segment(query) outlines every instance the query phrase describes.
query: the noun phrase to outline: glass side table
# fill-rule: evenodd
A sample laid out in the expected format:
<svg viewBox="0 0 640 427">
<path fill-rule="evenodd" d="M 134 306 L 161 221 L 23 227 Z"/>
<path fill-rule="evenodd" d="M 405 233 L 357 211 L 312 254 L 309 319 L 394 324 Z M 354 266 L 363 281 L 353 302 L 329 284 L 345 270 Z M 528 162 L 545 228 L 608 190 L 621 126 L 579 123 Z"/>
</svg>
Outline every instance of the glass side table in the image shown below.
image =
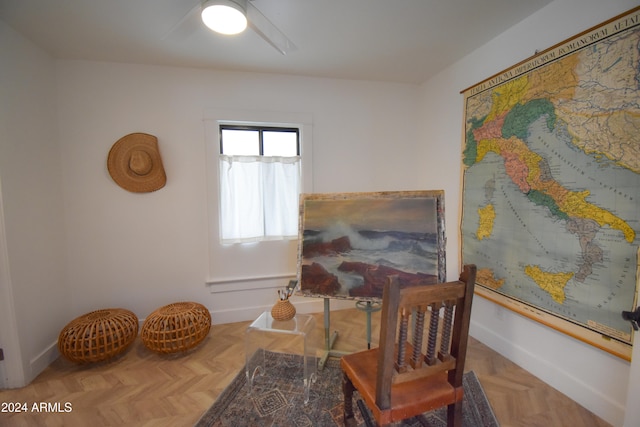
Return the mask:
<svg viewBox="0 0 640 427">
<path fill-rule="evenodd" d="M 313 316 L 305 314 L 296 314 L 291 320 L 283 321 L 274 320 L 269 311 L 265 311 L 246 329 L 245 338 L 246 376 L 250 394 L 252 393 L 257 377 L 265 374 L 268 367 L 266 363 L 265 351 L 277 345 L 277 351 L 297 354 L 301 354 L 303 362 L 302 371 L 303 369 L 304 404 L 308 403 L 310 384 L 316 381 L 317 369 L 316 350 L 309 336 L 315 327 L 315 320 Z"/>
</svg>

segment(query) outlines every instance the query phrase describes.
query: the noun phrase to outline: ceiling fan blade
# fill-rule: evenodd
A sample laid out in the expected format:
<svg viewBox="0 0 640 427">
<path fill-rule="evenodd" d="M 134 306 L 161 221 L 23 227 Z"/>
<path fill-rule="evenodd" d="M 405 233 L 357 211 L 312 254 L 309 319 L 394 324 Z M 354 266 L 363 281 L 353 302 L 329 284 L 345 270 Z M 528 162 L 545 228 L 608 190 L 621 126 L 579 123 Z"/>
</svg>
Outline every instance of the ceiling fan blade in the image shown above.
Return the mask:
<svg viewBox="0 0 640 427">
<path fill-rule="evenodd" d="M 182 39 L 186 38 L 195 32 L 201 24 L 200 14 L 201 12 L 201 6 L 198 0 L 184 15 L 179 21 L 175 24 L 163 35 L 162 40 L 173 39 Z"/>
<path fill-rule="evenodd" d="M 246 9 L 247 13 L 248 25 L 266 41 L 284 55 L 291 53 L 297 50 L 297 48 L 294 43 L 267 18 L 253 5 L 251 1 L 247 1 Z"/>
</svg>

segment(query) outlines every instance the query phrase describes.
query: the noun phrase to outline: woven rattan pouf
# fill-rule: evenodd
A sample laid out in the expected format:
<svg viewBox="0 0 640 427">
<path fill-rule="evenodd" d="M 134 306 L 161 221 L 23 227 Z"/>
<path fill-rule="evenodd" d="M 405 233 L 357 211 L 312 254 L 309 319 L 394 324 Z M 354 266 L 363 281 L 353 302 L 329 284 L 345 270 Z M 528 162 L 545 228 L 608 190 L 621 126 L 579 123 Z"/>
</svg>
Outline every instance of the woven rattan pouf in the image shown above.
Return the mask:
<svg viewBox="0 0 640 427">
<path fill-rule="evenodd" d="M 138 319 L 134 313 L 128 310 L 115 308 L 92 311 L 73 320 L 65 326 L 59 334 L 58 343 L 59 352 L 70 361 L 78 363 L 100 362 L 111 358 L 125 351 L 130 344 L 135 340 L 138 332 Z"/>
<path fill-rule="evenodd" d="M 141 330 L 141 338 L 145 346 L 154 352 L 167 354 L 186 351 L 195 347 L 205 339 L 211 327 L 211 317 L 209 312 L 203 305 L 193 302 L 177 302 L 159 308 L 150 314 L 145 321 Z"/>
</svg>

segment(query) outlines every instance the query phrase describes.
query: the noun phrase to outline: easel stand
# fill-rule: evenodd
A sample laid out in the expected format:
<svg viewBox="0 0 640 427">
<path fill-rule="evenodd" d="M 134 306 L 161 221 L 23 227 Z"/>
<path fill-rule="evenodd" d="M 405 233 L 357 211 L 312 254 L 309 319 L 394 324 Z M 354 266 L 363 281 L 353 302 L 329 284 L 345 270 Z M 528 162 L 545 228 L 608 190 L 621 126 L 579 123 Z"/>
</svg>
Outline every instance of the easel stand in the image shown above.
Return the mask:
<svg viewBox="0 0 640 427">
<path fill-rule="evenodd" d="M 336 350 L 332 350 L 335 342 L 338 337 L 338 332 L 334 330 L 331 334 L 330 327 L 330 298 L 324 298 L 324 320 L 325 342 L 325 350 L 318 363 L 318 369 L 322 371 L 329 357 L 335 357 L 339 358 L 349 353 L 350 352 Z M 371 314 L 382 309 L 381 302 L 359 301 L 356 304 L 356 308 L 366 313 L 366 328 L 367 346 L 369 350 L 371 347 Z"/>
<path fill-rule="evenodd" d="M 349 352 L 342 351 L 332 350 L 334 344 L 338 336 L 338 332 L 336 331 L 330 332 L 330 298 L 324 298 L 324 319 L 325 341 L 325 350 L 324 354 L 320 358 L 318 365 L 318 369 L 322 370 L 324 367 L 328 358 L 331 357 L 341 357 L 344 355 L 349 354 Z"/>
<path fill-rule="evenodd" d="M 371 313 L 379 311 L 383 308 L 381 302 L 361 301 L 356 301 L 356 308 L 362 311 L 366 312 L 366 326 L 367 348 L 371 350 Z"/>
</svg>

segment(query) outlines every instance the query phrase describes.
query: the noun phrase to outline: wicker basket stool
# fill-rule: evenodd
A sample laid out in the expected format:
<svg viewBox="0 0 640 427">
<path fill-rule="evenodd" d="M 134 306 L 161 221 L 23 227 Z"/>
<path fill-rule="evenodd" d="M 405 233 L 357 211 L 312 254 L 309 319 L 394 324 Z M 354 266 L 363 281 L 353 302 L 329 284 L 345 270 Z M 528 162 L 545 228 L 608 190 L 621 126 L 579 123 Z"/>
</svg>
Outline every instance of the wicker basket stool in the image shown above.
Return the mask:
<svg viewBox="0 0 640 427">
<path fill-rule="evenodd" d="M 138 332 L 138 319 L 134 313 L 128 310 L 115 308 L 93 311 L 76 318 L 66 325 L 59 334 L 58 343 L 59 352 L 70 361 L 77 363 L 86 363 L 103 361 L 111 358 L 125 351 L 130 344 L 135 340 Z"/>
<path fill-rule="evenodd" d="M 209 312 L 203 305 L 193 302 L 177 302 L 159 308 L 151 313 L 144 322 L 141 331 L 141 338 L 145 346 L 154 352 L 167 354 L 186 351 L 195 347 L 205 339 L 211 327 L 211 317 Z"/>
</svg>

